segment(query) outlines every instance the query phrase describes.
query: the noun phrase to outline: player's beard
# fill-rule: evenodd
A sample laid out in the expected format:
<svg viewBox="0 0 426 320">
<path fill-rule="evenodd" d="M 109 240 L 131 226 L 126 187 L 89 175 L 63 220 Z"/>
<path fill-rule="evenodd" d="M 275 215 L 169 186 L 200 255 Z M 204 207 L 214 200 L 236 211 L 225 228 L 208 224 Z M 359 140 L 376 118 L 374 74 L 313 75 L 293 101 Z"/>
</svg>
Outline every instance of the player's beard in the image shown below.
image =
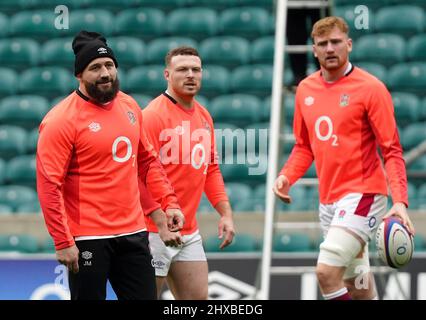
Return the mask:
<svg viewBox="0 0 426 320">
<path fill-rule="evenodd" d="M 84 82 L 85 87 L 88 94 L 96 103 L 103 104 L 107 103 L 113 100 L 116 96 L 119 90 L 119 80 L 117 76 L 115 80 L 109 79 L 102 79 L 94 83 Z M 109 89 L 103 90 L 98 87 L 99 84 L 107 83 L 111 81 L 111 86 Z"/>
</svg>

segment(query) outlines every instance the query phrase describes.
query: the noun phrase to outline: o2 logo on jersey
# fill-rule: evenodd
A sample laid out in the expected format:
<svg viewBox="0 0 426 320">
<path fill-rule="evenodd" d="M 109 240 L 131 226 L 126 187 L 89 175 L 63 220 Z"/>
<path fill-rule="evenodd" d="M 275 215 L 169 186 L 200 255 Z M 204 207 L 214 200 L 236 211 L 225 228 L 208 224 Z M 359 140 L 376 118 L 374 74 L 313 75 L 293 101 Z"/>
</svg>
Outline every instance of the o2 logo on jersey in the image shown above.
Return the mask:
<svg viewBox="0 0 426 320">
<path fill-rule="evenodd" d="M 338 146 L 338 139 L 337 135 L 333 133 L 333 124 L 331 118 L 327 116 L 320 116 L 315 122 L 315 126 L 314 126 L 316 137 L 321 141 L 327 141 L 332 140 L 331 145 L 334 146 Z M 323 127 L 326 126 L 326 128 L 325 132 L 321 133 L 320 128 L 324 123 Z"/>
<path fill-rule="evenodd" d="M 206 161 L 206 152 L 203 144 L 199 143 L 197 143 L 193 148 L 191 152 L 191 164 L 193 168 L 197 170 L 200 169 L 204 164 L 204 169 L 203 174 L 207 173 L 208 164 Z"/>
<path fill-rule="evenodd" d="M 135 154 L 132 155 L 132 146 L 131 142 L 129 138 L 124 136 L 118 136 L 114 141 L 112 145 L 112 156 L 114 161 L 121 163 L 123 163 L 127 161 L 131 158 L 133 158 L 133 162 L 132 165 L 134 168 L 135 164 Z M 125 143 L 126 145 L 126 153 L 123 157 L 122 155 L 121 157 L 117 155 L 117 150 L 120 143 Z"/>
</svg>

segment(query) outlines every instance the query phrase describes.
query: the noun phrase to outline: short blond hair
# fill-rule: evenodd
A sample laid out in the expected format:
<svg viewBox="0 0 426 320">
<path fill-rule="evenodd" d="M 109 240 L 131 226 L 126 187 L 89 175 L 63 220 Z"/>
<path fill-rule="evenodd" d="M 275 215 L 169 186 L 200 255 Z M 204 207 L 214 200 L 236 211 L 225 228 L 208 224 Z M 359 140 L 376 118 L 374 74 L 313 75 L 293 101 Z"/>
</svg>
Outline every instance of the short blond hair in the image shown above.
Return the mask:
<svg viewBox="0 0 426 320">
<path fill-rule="evenodd" d="M 346 34 L 348 35 L 349 33 L 349 29 L 348 25 L 344 19 L 340 17 L 334 16 L 330 16 L 321 19 L 316 22 L 313 27 L 312 30 L 311 37 L 313 41 L 315 37 L 318 37 L 326 35 L 332 30 L 336 27 L 341 31 Z"/>
</svg>

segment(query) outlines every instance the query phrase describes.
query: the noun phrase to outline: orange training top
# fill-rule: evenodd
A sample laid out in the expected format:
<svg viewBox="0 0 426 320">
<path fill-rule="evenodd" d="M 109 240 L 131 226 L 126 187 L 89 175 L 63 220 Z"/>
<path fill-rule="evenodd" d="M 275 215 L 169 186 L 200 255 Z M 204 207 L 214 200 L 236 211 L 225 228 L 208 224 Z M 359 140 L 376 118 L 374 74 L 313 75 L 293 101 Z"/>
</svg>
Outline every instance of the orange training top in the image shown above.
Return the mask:
<svg viewBox="0 0 426 320">
<path fill-rule="evenodd" d="M 294 133 L 296 142 L 290 157 L 280 173 L 288 177 L 291 185 L 306 172 L 314 159 L 319 180 L 320 202 L 326 204 L 334 202 L 350 192 L 388 194 L 386 176 L 389 182 L 393 202 L 402 202 L 408 205 L 406 169 L 394 114 L 391 96 L 383 83 L 373 76 L 359 68 L 355 67 L 345 76 L 333 83 L 326 83 L 319 70 L 302 81 L 298 87 L 295 100 Z M 384 160 L 384 169 L 376 147 L 379 146 Z"/>
<path fill-rule="evenodd" d="M 146 143 L 142 125 L 142 113 L 136 102 L 129 96 L 120 91 L 114 100 L 102 106 L 93 103 L 80 92 L 76 91 L 63 100 L 46 115 L 41 124 L 37 150 L 37 191 L 48 230 L 54 240 L 56 249 L 63 249 L 74 244 L 73 237 L 84 236 L 118 235 L 144 229 L 145 224 L 141 206 L 141 199 L 145 215 L 159 208 L 159 204 L 154 201 L 145 187 L 147 171 L 161 178 L 163 203 L 171 207 L 179 207 L 173 190 L 151 146 Z M 140 192 L 137 184 L 141 185 Z"/>
<path fill-rule="evenodd" d="M 160 160 L 175 191 L 180 205 L 185 216 L 185 224 L 180 233 L 189 234 L 195 232 L 198 228 L 196 213 L 202 194 L 204 190 L 213 207 L 220 201 L 228 201 L 223 180 L 217 161 L 217 156 L 214 136 L 213 121 L 207 110 L 195 100 L 192 110 L 184 109 L 166 92 L 155 99 L 143 110 L 145 131 L 155 149 L 159 152 Z M 148 230 L 156 233 L 156 228 L 151 219 L 146 217 Z M 160 190 L 151 192 L 155 200 L 159 201 Z M 152 175 L 148 173 L 148 186 L 152 180 Z"/>
</svg>

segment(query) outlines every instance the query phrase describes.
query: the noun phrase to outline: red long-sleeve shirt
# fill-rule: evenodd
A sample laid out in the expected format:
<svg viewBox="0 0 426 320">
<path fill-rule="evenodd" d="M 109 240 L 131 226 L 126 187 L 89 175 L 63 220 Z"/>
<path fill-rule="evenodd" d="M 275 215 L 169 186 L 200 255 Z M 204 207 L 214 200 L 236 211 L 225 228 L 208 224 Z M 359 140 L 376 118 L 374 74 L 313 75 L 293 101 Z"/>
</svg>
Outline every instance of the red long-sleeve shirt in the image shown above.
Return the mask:
<svg viewBox="0 0 426 320">
<path fill-rule="evenodd" d="M 47 228 L 54 241 L 56 249 L 62 249 L 74 245 L 74 237 L 80 236 L 117 235 L 141 230 L 146 227 L 141 205 L 142 198 L 143 211 L 146 215 L 159 208 L 159 204 L 153 200 L 145 186 L 148 172 L 161 177 L 162 189 L 165 206 L 179 208 L 174 192 L 151 146 L 147 144 L 142 125 L 142 113 L 136 102 L 129 96 L 120 91 L 114 100 L 103 106 L 96 105 L 80 93 L 76 91 L 63 100 L 46 115 L 41 124 L 37 150 L 37 189 Z"/>
<path fill-rule="evenodd" d="M 213 206 L 222 201 L 228 201 L 221 172 L 217 163 L 217 156 L 214 135 L 213 121 L 207 110 L 196 101 L 191 109 L 186 109 L 181 106 L 170 96 L 162 94 L 151 102 L 143 111 L 145 131 L 151 143 L 160 156 L 161 162 L 176 193 L 180 205 L 185 216 L 185 224 L 180 233 L 185 234 L 191 234 L 198 229 L 196 213 L 203 191 Z M 157 232 L 157 228 L 150 217 L 146 217 L 148 231 Z M 161 189 L 156 189 L 151 192 L 155 200 L 160 202 Z M 155 176 L 148 174 L 148 185 L 155 180 Z"/>
<path fill-rule="evenodd" d="M 286 175 L 292 185 L 304 174 L 314 159 L 319 180 L 320 202 L 331 204 L 350 192 L 388 194 L 387 179 L 390 187 L 393 202 L 402 202 L 408 205 L 406 169 L 394 114 L 391 96 L 383 83 L 373 76 L 359 68 L 355 67 L 350 73 L 333 83 L 325 82 L 319 71 L 304 79 L 298 87 L 295 100 L 294 131 L 296 142 L 290 157 L 280 173 Z M 384 160 L 384 170 L 376 147 L 379 146 Z"/>
</svg>

